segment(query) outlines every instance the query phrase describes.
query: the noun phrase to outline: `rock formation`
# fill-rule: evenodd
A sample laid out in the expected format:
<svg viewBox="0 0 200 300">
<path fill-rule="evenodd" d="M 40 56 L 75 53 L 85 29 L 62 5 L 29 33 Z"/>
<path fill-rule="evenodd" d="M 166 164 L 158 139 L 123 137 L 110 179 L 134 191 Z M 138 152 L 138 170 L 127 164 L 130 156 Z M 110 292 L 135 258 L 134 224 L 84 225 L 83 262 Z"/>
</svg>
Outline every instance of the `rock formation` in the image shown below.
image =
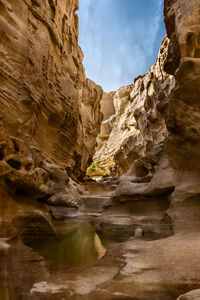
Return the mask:
<svg viewBox="0 0 200 300">
<path fill-rule="evenodd" d="M 128 299 L 151 300 L 198 299 L 200 284 L 200 245 L 199 241 L 200 213 L 199 197 L 200 193 L 200 138 L 199 134 L 200 120 L 199 92 L 200 84 L 199 64 L 200 58 L 200 24 L 199 0 L 165 0 L 164 11 L 167 35 L 161 46 L 157 60 L 145 76 L 138 76 L 131 85 L 110 93 L 103 93 L 101 88 L 85 77 L 82 61 L 83 56 L 78 44 L 78 0 L 24 0 L 18 1 L 0 0 L 0 75 L 0 266 L 0 296 L 2 300 L 70 299 L 101 300 Z M 58 243 L 59 228 L 71 224 L 70 217 L 76 217 L 75 222 L 89 222 L 98 234 L 107 250 L 103 258 L 93 265 L 58 272 L 50 270 L 47 262 L 37 251 L 35 244 L 50 242 Z M 98 144 L 94 160 L 111 169 L 111 177 L 102 179 L 101 183 L 87 182 L 82 186 L 73 180 L 81 179 L 92 157 L 96 143 L 96 136 Z M 105 119 L 101 122 L 100 102 L 103 94 L 101 110 Z M 82 245 L 87 245 L 87 238 Z"/>
<path fill-rule="evenodd" d="M 177 300 L 193 300 L 197 299 L 196 300 L 200 299 L 200 290 L 198 289 L 194 290 L 193 290 L 183 295 L 180 296 L 180 298 L 179 296 Z"/>
<path fill-rule="evenodd" d="M 114 94 L 113 101 L 116 112 L 106 121 L 110 124 L 111 130 L 108 138 L 98 150 L 95 155 L 95 160 L 109 166 L 109 159 L 114 160 L 115 166 L 110 168 L 114 177 L 122 175 L 119 186 L 112 197 L 128 197 L 134 199 L 145 197 L 153 197 L 160 195 L 169 194 L 171 205 L 167 212 L 173 220 L 175 228 L 179 231 L 182 227 L 186 230 L 195 229 L 199 223 L 198 219 L 199 209 L 197 202 L 200 178 L 199 167 L 199 144 L 200 140 L 199 131 L 200 117 L 199 96 L 199 88 L 200 84 L 198 67 L 199 61 L 198 53 L 199 49 L 199 27 L 198 20 L 199 12 L 198 8 L 199 1 L 175 1 L 165 1 L 165 7 L 164 12 L 168 38 L 164 39 L 156 62 L 146 75 L 136 78 L 134 84 L 120 89 Z"/>
<path fill-rule="evenodd" d="M 1 16 L 0 24 L 1 32 L 0 69 L 1 75 L 0 98 L 0 110 L 8 135 L 21 139 L 27 143 L 29 147 L 35 147 L 48 161 L 70 169 L 71 173 L 75 173 L 79 177 L 84 171 L 92 157 L 101 120 L 100 107 L 99 103 L 102 93 L 102 89 L 86 78 L 82 63 L 83 55 L 78 43 L 78 17 L 76 13 L 78 6 L 78 1 L 30 0 L 17 2 L 0 0 Z"/>
<path fill-rule="evenodd" d="M 78 43 L 78 17 L 76 13 L 78 6 L 78 1 L 61 1 L 33 0 L 15 2 L 0 0 L 0 7 L 1 14 L 0 23 L 0 74 L 1 78 L 0 91 L 0 182 L 3 192 L 0 199 L 6 198 L 5 193 L 10 193 L 13 199 L 24 199 L 41 200 L 52 206 L 72 207 L 77 208 L 78 186 L 69 178 L 80 179 L 85 174 L 85 170 L 92 158 L 101 121 L 100 102 L 102 95 L 102 89 L 90 80 L 86 79 L 82 63 L 83 55 Z"/>
<path fill-rule="evenodd" d="M 0 0 L 0 234 L 2 249 L 5 241 L 11 240 L 12 245 L 7 252 L 2 250 L 1 265 L 5 259 L 9 260 L 0 273 L 3 285 L 0 285 L 0 298 L 4 297 L 1 292 L 4 288 L 4 280 L 9 286 L 13 279 L 14 266 L 9 266 L 19 258 L 21 252 L 21 259 L 32 258 L 38 260 L 38 272 L 40 268 L 40 258 L 24 246 L 31 245 L 32 241 L 43 240 L 47 237 L 54 238 L 55 234 L 50 218 L 49 211 L 55 216 L 56 207 L 60 207 L 66 212 L 78 209 L 79 192 L 83 189 L 72 180 L 80 180 L 85 174 L 85 170 L 92 159 L 96 143 L 96 137 L 99 132 L 101 122 L 100 101 L 103 93 L 102 89 L 86 77 L 82 62 L 83 54 L 78 44 L 78 17 L 76 13 L 78 6 L 78 0 L 26 0 L 20 1 Z M 23 274 L 19 278 L 23 283 L 27 275 L 26 267 L 22 264 L 19 268 Z M 17 289 L 18 284 L 15 280 L 10 297 L 18 297 Z M 8 277 L 4 275 L 9 264 Z"/>
<path fill-rule="evenodd" d="M 134 166 L 137 168 L 137 174 L 141 173 L 141 177 L 153 172 L 153 166 L 156 160 L 156 156 L 162 151 L 163 143 L 167 135 L 166 124 L 161 114 L 165 107 L 170 88 L 173 84 L 173 76 L 169 76 L 164 70 L 164 64 L 166 60 L 169 40 L 165 38 L 160 49 L 157 61 L 149 70 L 147 74 L 143 76 L 139 76 L 134 80 L 134 84 L 121 88 L 117 91 L 111 94 L 113 97 L 114 110 L 112 115 L 108 117 L 103 121 L 101 126 L 103 133 L 108 135 L 106 141 L 98 146 L 94 159 L 99 162 L 108 167 L 111 161 L 115 165 L 112 171 L 113 176 L 120 176 L 127 172 L 130 168 L 133 162 L 135 162 Z"/>
<path fill-rule="evenodd" d="M 115 110 L 113 101 L 113 97 L 115 93 L 116 92 L 110 92 L 108 93 L 104 92 L 103 95 L 101 102 L 101 111 L 103 115 L 103 120 L 101 124 L 101 128 L 100 133 L 97 138 L 98 145 L 97 149 L 99 150 L 97 151 L 102 151 L 102 146 L 103 148 L 104 141 L 108 140 L 110 134 L 112 130 L 114 122 L 115 122 Z M 109 162 L 110 158 L 110 156 L 108 159 Z M 103 152 L 104 154 L 104 149 Z"/>
<path fill-rule="evenodd" d="M 166 70 L 175 77 L 175 85 L 170 95 L 168 102 L 168 109 L 166 118 L 167 127 L 170 133 L 166 143 L 166 149 L 171 165 L 176 169 L 187 171 L 200 172 L 199 163 L 200 159 L 199 152 L 199 145 L 200 141 L 199 132 L 199 113 L 200 111 L 198 97 L 199 99 L 200 79 L 198 68 L 199 68 L 200 50 L 200 38 L 198 17 L 199 19 L 198 1 L 191 1 L 189 5 L 185 3 L 180 5 L 179 1 L 170 1 L 174 4 L 170 6 L 165 3 L 165 19 L 168 35 L 170 39 L 170 48 L 168 60 L 165 67 Z M 175 71 L 171 66 L 176 66 Z"/>
</svg>

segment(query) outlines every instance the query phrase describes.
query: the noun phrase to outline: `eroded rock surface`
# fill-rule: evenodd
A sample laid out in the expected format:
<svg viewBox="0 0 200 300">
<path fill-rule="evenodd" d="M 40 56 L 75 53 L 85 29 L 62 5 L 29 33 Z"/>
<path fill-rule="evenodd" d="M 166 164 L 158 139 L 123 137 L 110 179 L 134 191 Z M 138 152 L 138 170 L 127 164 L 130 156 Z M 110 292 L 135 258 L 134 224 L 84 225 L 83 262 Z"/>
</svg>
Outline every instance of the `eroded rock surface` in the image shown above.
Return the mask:
<svg viewBox="0 0 200 300">
<path fill-rule="evenodd" d="M 78 43 L 78 17 L 76 13 L 78 6 L 78 1 L 50 1 L 44 0 L 15 2 L 0 0 L 1 16 L 0 26 L 1 30 L 0 70 L 1 74 L 0 99 L 0 111 L 9 135 L 26 141 L 28 145 L 36 147 L 43 156 L 51 162 L 68 168 L 79 177 L 91 159 L 96 141 L 96 136 L 99 130 L 101 119 L 100 107 L 99 103 L 102 93 L 102 89 L 86 78 L 82 63 L 83 55 Z"/>
<path fill-rule="evenodd" d="M 151 67 L 148 73 L 135 79 L 134 84 L 121 88 L 114 93 L 111 93 L 115 110 L 113 114 L 103 121 L 102 126 L 102 133 L 107 136 L 107 140 L 98 147 L 94 159 L 99 162 L 108 167 L 113 159 L 115 165 L 112 174 L 116 176 L 120 176 L 128 171 L 135 160 L 135 171 L 139 177 L 152 176 L 153 168 L 162 149 L 163 142 L 167 135 L 166 124 L 160 112 L 165 109 L 166 99 L 169 93 L 170 88 L 173 84 L 173 77 L 168 75 L 163 69 L 165 61 L 167 57 L 167 48 L 169 41 L 165 38 L 162 45 L 155 65 Z"/>
<path fill-rule="evenodd" d="M 177 300 L 199 300 L 200 298 L 200 290 L 198 289 L 191 291 L 185 294 L 180 296 L 180 297 L 177 298 Z"/>
<path fill-rule="evenodd" d="M 29 0 L 17 2 L 0 0 L 0 33 L 2 46 L 0 51 L 1 67 L 0 106 L 1 110 L 0 133 L 0 259 L 2 267 L 0 271 L 0 298 L 11 299 L 70 299 L 101 300 L 128 299 L 151 300 L 198 299 L 200 286 L 199 249 L 200 208 L 199 203 L 200 188 L 199 133 L 200 116 L 199 97 L 199 75 L 200 43 L 199 0 L 165 0 L 164 11 L 168 37 L 164 39 L 156 62 L 146 75 L 137 77 L 134 83 L 115 92 L 104 94 L 102 110 L 104 116 L 95 159 L 107 167 L 115 165 L 111 170 L 112 180 L 104 178 L 101 183 L 91 182 L 82 187 L 70 178 L 80 178 L 93 153 L 101 120 L 100 103 L 103 90 L 85 77 L 82 62 L 82 53 L 78 45 L 78 19 L 76 13 L 78 2 L 71 0 L 66 1 Z M 104 257 L 94 265 L 61 272 L 49 272 L 42 257 L 29 247 L 33 241 L 39 242 L 45 238 L 54 239 L 57 233 L 53 221 L 64 219 L 67 223 L 71 217 L 76 217 L 75 222 L 90 222 L 107 247 Z"/>
<path fill-rule="evenodd" d="M 199 1 L 189 1 L 178 0 L 176 1 L 165 1 L 165 19 L 168 37 L 165 38 L 159 52 L 158 58 L 155 64 L 146 75 L 137 77 L 132 85 L 120 89 L 114 94 L 113 99 L 115 110 L 114 114 L 107 120 L 106 130 L 108 135 L 106 141 L 102 142 L 95 155 L 95 160 L 110 168 L 112 177 L 121 176 L 119 185 L 112 197 L 122 201 L 134 201 L 138 199 L 142 199 L 168 195 L 168 199 L 171 203 L 167 213 L 173 221 L 175 230 L 195 230 L 198 226 L 199 221 L 197 216 L 199 211 L 198 204 L 200 176 L 199 169 L 200 162 L 199 157 L 199 144 L 200 140 L 199 131 L 200 117 L 199 96 L 199 88 L 200 84 L 198 66 L 200 59 L 198 55 L 199 47 Z"/>
<path fill-rule="evenodd" d="M 199 1 L 191 1 L 189 4 L 184 1 L 173 1 L 173 5 L 167 5 L 168 1 L 165 2 L 165 18 L 168 35 L 171 41 L 170 47 L 173 52 L 179 50 L 176 58 L 178 62 L 176 70 L 169 70 L 175 76 L 175 86 L 170 95 L 168 107 L 168 114 L 166 120 L 167 126 L 170 133 L 166 143 L 166 150 L 171 163 L 175 169 L 180 169 L 186 171 L 195 171 L 199 172 L 199 163 L 200 159 L 199 152 L 199 147 L 200 139 L 199 135 L 200 113 L 199 100 L 200 78 L 199 70 L 200 48 L 200 35 L 199 12 Z M 169 56 L 166 66 L 166 70 L 170 63 L 174 63 Z M 176 31 L 173 30 L 175 26 Z"/>
<path fill-rule="evenodd" d="M 8 240 L 8 254 L 0 260 L 5 261 L 0 274 L 3 284 L 0 288 L 0 299 L 15 299 L 23 296 L 24 291 L 37 280 L 37 273 L 48 275 L 47 271 L 44 267 L 40 268 L 40 257 L 24 244 L 29 245 L 33 242 L 55 237 L 56 233 L 52 224 L 50 214 L 57 219 L 61 217 L 57 210 L 62 206 L 67 216 L 73 211 L 74 215 L 79 215 L 79 206 L 78 201 L 83 189 L 76 181 L 82 178 L 92 158 L 101 121 L 100 102 L 103 93 L 102 89 L 86 77 L 82 62 L 83 54 L 78 44 L 78 0 L 26 0 L 22 1 L 0 0 L 0 233 L 2 254 L 6 249 Z M 25 281 L 27 276 L 27 284 L 20 291 L 20 285 Z M 12 287 L 13 277 L 18 277 Z M 16 269 L 23 274 L 16 276 Z"/>
</svg>

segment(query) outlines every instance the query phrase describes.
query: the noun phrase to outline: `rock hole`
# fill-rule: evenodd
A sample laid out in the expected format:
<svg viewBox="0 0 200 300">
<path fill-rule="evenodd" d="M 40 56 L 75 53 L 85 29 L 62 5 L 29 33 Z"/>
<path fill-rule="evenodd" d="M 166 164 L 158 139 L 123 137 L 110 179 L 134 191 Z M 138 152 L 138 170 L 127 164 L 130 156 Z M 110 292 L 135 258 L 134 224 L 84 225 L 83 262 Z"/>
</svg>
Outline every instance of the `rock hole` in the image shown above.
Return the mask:
<svg viewBox="0 0 200 300">
<path fill-rule="evenodd" d="M 5 178 L 5 181 L 6 185 L 10 186 L 12 183 L 12 182 L 9 178 Z"/>
<path fill-rule="evenodd" d="M 194 46 L 194 42 L 195 38 L 193 33 L 189 33 L 186 38 L 186 41 L 187 45 L 191 47 Z"/>
<path fill-rule="evenodd" d="M 3 148 L 0 148 L 0 160 L 1 162 L 4 158 L 4 153 Z"/>
<path fill-rule="evenodd" d="M 53 19 L 55 18 L 56 10 L 54 3 L 52 0 L 48 0 L 50 7 L 50 12 L 52 19 L 53 22 L 54 20 Z"/>
<path fill-rule="evenodd" d="M 194 58 L 200 58 L 200 49 L 198 48 L 196 48 L 194 54 Z"/>
<path fill-rule="evenodd" d="M 28 171 L 31 169 L 32 163 L 27 164 L 25 166 L 25 170 Z"/>
<path fill-rule="evenodd" d="M 23 100 L 19 103 L 21 104 L 23 108 L 30 109 L 32 104 L 31 100 Z"/>
<path fill-rule="evenodd" d="M 194 33 L 188 33 L 186 37 L 186 56 L 188 57 L 192 57 L 193 55 L 193 51 L 195 43 L 195 37 Z"/>
<path fill-rule="evenodd" d="M 47 183 L 49 179 L 49 175 L 47 173 L 43 173 L 42 175 L 44 183 L 45 185 Z"/>
<path fill-rule="evenodd" d="M 14 147 L 15 151 L 18 152 L 19 152 L 19 147 L 16 141 L 17 140 L 12 139 L 12 140 Z"/>
<path fill-rule="evenodd" d="M 149 172 L 148 169 L 143 166 L 139 166 L 138 168 L 137 166 L 136 172 L 136 176 L 139 177 L 143 177 L 147 176 Z"/>
<path fill-rule="evenodd" d="M 21 167 L 21 163 L 18 161 L 14 159 L 9 159 L 7 162 L 11 167 L 17 170 L 19 170 Z"/>
<path fill-rule="evenodd" d="M 41 6 L 39 2 L 36 0 L 31 0 L 31 1 L 35 6 L 40 7 Z"/>
<path fill-rule="evenodd" d="M 44 165 L 43 161 L 40 161 L 39 164 L 39 168 L 43 168 L 44 166 Z"/>
<path fill-rule="evenodd" d="M 49 180 L 54 181 L 54 178 L 52 174 L 49 174 Z"/>
<path fill-rule="evenodd" d="M 55 114 L 53 114 L 49 117 L 48 122 L 50 126 L 58 126 L 60 123 L 60 119 L 59 115 L 54 113 Z"/>
<path fill-rule="evenodd" d="M 47 195 L 46 196 L 37 198 L 37 201 L 41 202 L 45 202 L 53 195 L 51 194 Z"/>
<path fill-rule="evenodd" d="M 40 197 L 41 196 L 41 192 L 34 186 L 30 186 L 24 185 L 23 184 L 18 186 L 12 186 L 15 187 L 15 195 L 18 197 L 22 197 L 32 199 L 36 199 Z"/>
<path fill-rule="evenodd" d="M 141 84 L 140 91 L 142 93 L 144 91 L 145 87 L 143 82 L 143 80 Z"/>
<path fill-rule="evenodd" d="M 199 46 L 200 44 L 200 32 L 198 35 L 197 42 Z"/>
<path fill-rule="evenodd" d="M 34 64 L 31 58 L 30 59 L 29 57 L 28 62 L 31 67 L 35 65 Z"/>
</svg>

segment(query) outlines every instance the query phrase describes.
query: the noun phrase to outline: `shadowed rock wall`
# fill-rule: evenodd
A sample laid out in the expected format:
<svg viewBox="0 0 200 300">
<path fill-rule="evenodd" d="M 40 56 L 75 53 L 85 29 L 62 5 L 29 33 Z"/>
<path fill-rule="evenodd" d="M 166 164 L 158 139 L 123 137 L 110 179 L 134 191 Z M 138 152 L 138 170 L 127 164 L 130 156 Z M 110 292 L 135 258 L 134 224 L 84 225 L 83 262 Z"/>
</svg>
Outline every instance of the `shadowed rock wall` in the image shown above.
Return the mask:
<svg viewBox="0 0 200 300">
<path fill-rule="evenodd" d="M 200 65 L 200 32 L 199 1 L 194 0 L 192 1 L 165 1 L 165 20 L 168 35 L 171 41 L 169 55 L 165 68 L 169 72 L 175 76 L 175 86 L 171 93 L 169 98 L 168 113 L 166 117 L 167 127 L 170 133 L 166 143 L 166 149 L 171 163 L 175 169 L 180 169 L 186 171 L 200 171 L 200 98 L 200 73 L 199 69 Z"/>
<path fill-rule="evenodd" d="M 0 273 L 1 282 L 0 287 L 0 299 L 16 299 L 26 288 L 30 289 L 35 281 L 46 273 L 45 267 L 40 258 L 30 247 L 33 243 L 55 238 L 56 234 L 52 224 L 50 215 L 58 207 L 66 214 L 77 214 L 79 196 L 82 191 L 80 186 L 71 179 L 81 179 L 93 155 L 101 122 L 100 102 L 103 92 L 101 88 L 85 77 L 85 73 L 82 63 L 83 55 L 78 43 L 78 17 L 76 13 L 78 6 L 78 0 L 0 0 L 0 259 L 2 267 Z M 20 274 L 16 277 L 16 268 Z"/>
<path fill-rule="evenodd" d="M 72 170 L 78 177 L 83 172 L 92 156 L 96 141 L 96 136 L 99 130 L 101 119 L 100 107 L 99 103 L 102 93 L 102 89 L 86 78 L 82 63 L 83 55 L 78 43 L 78 17 L 76 13 L 78 6 L 78 0 L 26 0 L 22 1 L 0 0 L 0 45 L 0 114 L 6 128 L 8 135 L 22 139 L 27 145 L 36 147 L 41 154 L 51 162 Z"/>
<path fill-rule="evenodd" d="M 1 235 L 6 236 L 5 213 L 9 207 L 15 207 L 15 202 L 19 203 L 19 211 L 14 209 L 8 218 L 10 225 L 15 215 L 24 210 L 23 203 L 27 203 L 31 213 L 31 209 L 38 208 L 42 205 L 48 214 L 49 209 L 45 203 L 52 207 L 59 206 L 76 211 L 78 207 L 79 193 L 82 188 L 71 179 L 81 179 L 93 155 L 96 143 L 96 137 L 99 131 L 102 116 L 100 110 L 100 102 L 103 92 L 101 87 L 85 77 L 85 73 L 82 63 L 83 55 L 78 43 L 78 17 L 76 13 L 78 6 L 78 0 L 23 0 L 15 1 L 0 0 L 0 188 L 0 219 Z M 32 222 L 25 216 L 27 226 Z M 36 235 L 42 234 L 39 229 Z"/>
</svg>

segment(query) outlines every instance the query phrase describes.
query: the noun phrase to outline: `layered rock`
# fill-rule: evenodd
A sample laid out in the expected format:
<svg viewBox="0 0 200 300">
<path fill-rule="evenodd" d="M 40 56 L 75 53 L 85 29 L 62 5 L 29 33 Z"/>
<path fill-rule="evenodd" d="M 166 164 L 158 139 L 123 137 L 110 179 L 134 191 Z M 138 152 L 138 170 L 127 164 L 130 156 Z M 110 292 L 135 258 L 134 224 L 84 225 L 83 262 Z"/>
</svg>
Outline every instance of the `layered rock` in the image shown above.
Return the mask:
<svg viewBox="0 0 200 300">
<path fill-rule="evenodd" d="M 31 0 L 17 2 L 0 0 L 1 15 L 0 22 L 0 74 L 1 78 L 0 91 L 0 184 L 3 191 L 0 195 L 0 200 L 7 208 L 11 200 L 15 201 L 31 203 L 29 210 L 33 209 L 38 202 L 47 203 L 53 212 L 54 207 L 61 206 L 67 211 L 69 207 L 75 210 L 78 208 L 79 193 L 81 189 L 71 178 L 77 180 L 83 176 L 93 154 L 96 143 L 96 137 L 100 129 L 101 118 L 100 105 L 102 94 L 102 88 L 86 78 L 82 63 L 83 55 L 78 43 L 78 17 L 76 13 L 78 6 L 78 1 L 74 0 L 70 1 Z M 3 207 L 0 207 L 0 216 L 4 222 Z M 36 201 L 34 205 L 31 201 Z"/>
<path fill-rule="evenodd" d="M 1 14 L 0 26 L 1 30 L 0 70 L 1 74 L 0 97 L 0 112 L 9 135 L 23 140 L 30 146 L 34 146 L 47 159 L 51 162 L 72 169 L 78 177 L 85 169 L 92 156 L 97 133 L 99 129 L 101 118 L 99 103 L 103 89 L 86 79 L 82 63 L 83 55 L 78 43 L 78 17 L 76 13 L 78 6 L 78 1 L 30 0 L 17 2 L 0 0 Z"/>
<path fill-rule="evenodd" d="M 174 87 L 170 93 L 168 100 L 168 107 L 164 116 L 169 134 L 165 142 L 165 150 L 171 166 L 175 171 L 176 177 L 175 182 L 176 188 L 171 197 L 172 206 L 170 212 L 176 222 L 186 230 L 189 228 L 193 230 L 197 230 L 199 223 L 198 217 L 199 209 L 197 201 L 200 192 L 199 188 L 200 178 L 199 167 L 200 163 L 199 150 L 200 137 L 199 133 L 200 115 L 199 97 L 200 79 L 199 73 L 200 45 L 199 36 L 200 32 L 199 11 L 199 1 L 182 1 L 165 1 L 165 20 L 168 37 L 170 38 L 169 53 L 165 68 L 167 72 L 174 75 L 175 81 Z"/>
<path fill-rule="evenodd" d="M 199 144 L 200 140 L 199 131 L 200 117 L 199 96 L 199 88 L 200 84 L 198 67 L 200 59 L 198 55 L 200 47 L 199 40 L 199 2 L 194 0 L 189 2 L 179 0 L 175 1 L 165 1 L 165 19 L 168 37 L 163 42 L 156 63 L 145 76 L 139 76 L 133 85 L 119 89 L 115 94 L 113 100 L 115 108 L 115 114 L 107 120 L 112 128 L 108 138 L 98 150 L 94 159 L 109 167 L 109 159 L 112 159 L 115 165 L 111 170 L 112 176 L 121 176 L 121 182 L 113 196 L 121 201 L 136 201 L 146 198 L 150 199 L 167 194 L 171 204 L 167 212 L 173 221 L 174 231 L 196 231 L 199 225 L 198 217 L 199 211 L 198 203 L 200 175 L 199 170 Z M 109 122 L 113 119 L 114 123 Z"/>
<path fill-rule="evenodd" d="M 200 187 L 199 156 L 199 107 L 198 103 L 199 81 L 199 0 L 165 0 L 165 18 L 168 36 L 163 42 L 156 63 L 145 76 L 139 76 L 132 85 L 120 89 L 115 93 L 104 94 L 102 109 L 104 116 L 96 159 L 106 167 L 115 162 L 115 167 L 112 171 L 112 176 L 121 176 L 120 180 L 87 184 L 88 194 L 77 184 L 70 179 L 69 175 L 79 178 L 94 148 L 100 117 L 99 104 L 102 90 L 86 78 L 81 63 L 81 53 L 77 45 L 76 25 L 77 19 L 75 12 L 77 5 L 75 1 L 51 1 L 28 0 L 18 3 L 0 0 L 2 15 L 1 19 L 2 25 L 1 35 L 4 47 L 0 50 L 3 56 L 2 65 L 1 107 L 2 115 L 0 126 L 0 252 L 1 272 L 0 297 L 35 299 L 137 299 L 174 300 L 180 295 L 179 299 L 199 299 L 199 290 L 187 292 L 200 287 L 199 246 L 200 207 L 199 203 Z M 109 245 L 105 257 L 95 265 L 67 272 L 49 274 L 40 257 L 28 246 L 45 239 L 55 239 L 56 232 L 48 214 L 49 206 L 52 217 L 59 220 L 67 217 L 80 205 L 85 216 L 80 221 L 90 218 L 95 230 L 104 238 L 121 243 Z M 42 52 L 45 60 L 53 64 L 45 63 L 44 71 L 40 69 Z M 69 26 L 66 32 L 61 30 L 60 23 Z M 62 17 L 67 2 L 66 17 Z M 46 74 L 45 80 L 41 72 Z"/>
<path fill-rule="evenodd" d="M 166 119 L 167 126 L 170 133 L 166 143 L 166 148 L 171 165 L 176 169 L 187 171 L 200 171 L 200 167 L 199 163 L 200 159 L 199 147 L 200 139 L 199 131 L 200 121 L 199 91 L 200 87 L 199 61 L 200 57 L 200 35 L 199 12 L 199 1 L 190 1 L 189 3 L 182 1 L 165 1 L 165 19 L 168 35 L 171 41 L 169 55 L 165 68 L 169 72 L 175 76 L 175 86 L 171 93 L 169 98 L 168 113 Z"/>
<path fill-rule="evenodd" d="M 149 70 L 147 74 L 143 76 L 139 76 L 134 80 L 134 84 L 119 89 L 113 96 L 113 101 L 115 110 L 113 115 L 106 119 L 102 124 L 107 131 L 108 137 L 104 143 L 98 147 L 94 159 L 99 162 L 108 167 L 111 160 L 115 165 L 114 169 L 111 173 L 116 176 L 120 176 L 128 171 L 134 161 L 138 161 L 134 165 L 139 176 L 143 177 L 152 172 L 156 161 L 156 156 L 161 152 L 163 143 L 167 135 L 166 124 L 160 112 L 165 109 L 166 102 L 165 100 L 169 93 L 170 88 L 173 84 L 173 77 L 168 75 L 164 70 L 164 63 L 167 57 L 168 38 L 165 38 L 160 49 L 157 61 Z"/>
<path fill-rule="evenodd" d="M 86 78 L 82 62 L 83 54 L 78 44 L 78 17 L 76 13 L 78 6 L 78 0 L 26 0 L 22 1 L 0 0 L 0 239 L 0 250 L 6 248 L 8 243 L 9 251 L 0 256 L 2 267 L 0 274 L 2 284 L 0 286 L 0 298 L 7 297 L 14 299 L 21 293 L 19 281 L 24 282 L 27 277 L 27 286 L 32 286 L 38 276 L 37 272 L 44 271 L 44 267 L 40 263 L 41 258 L 29 248 L 25 246 L 49 238 L 54 239 L 56 234 L 51 221 L 50 212 L 53 217 L 58 217 L 56 209 L 62 208 L 68 216 L 72 209 L 77 212 L 79 196 L 83 189 L 74 181 L 82 178 L 94 152 L 101 121 L 100 102 L 103 93 L 102 88 Z M 16 275 L 15 264 L 21 274 L 18 279 L 12 280 Z M 33 271 L 33 276 L 28 276 L 26 270 Z M 32 260 L 37 262 L 31 268 Z"/>
</svg>

